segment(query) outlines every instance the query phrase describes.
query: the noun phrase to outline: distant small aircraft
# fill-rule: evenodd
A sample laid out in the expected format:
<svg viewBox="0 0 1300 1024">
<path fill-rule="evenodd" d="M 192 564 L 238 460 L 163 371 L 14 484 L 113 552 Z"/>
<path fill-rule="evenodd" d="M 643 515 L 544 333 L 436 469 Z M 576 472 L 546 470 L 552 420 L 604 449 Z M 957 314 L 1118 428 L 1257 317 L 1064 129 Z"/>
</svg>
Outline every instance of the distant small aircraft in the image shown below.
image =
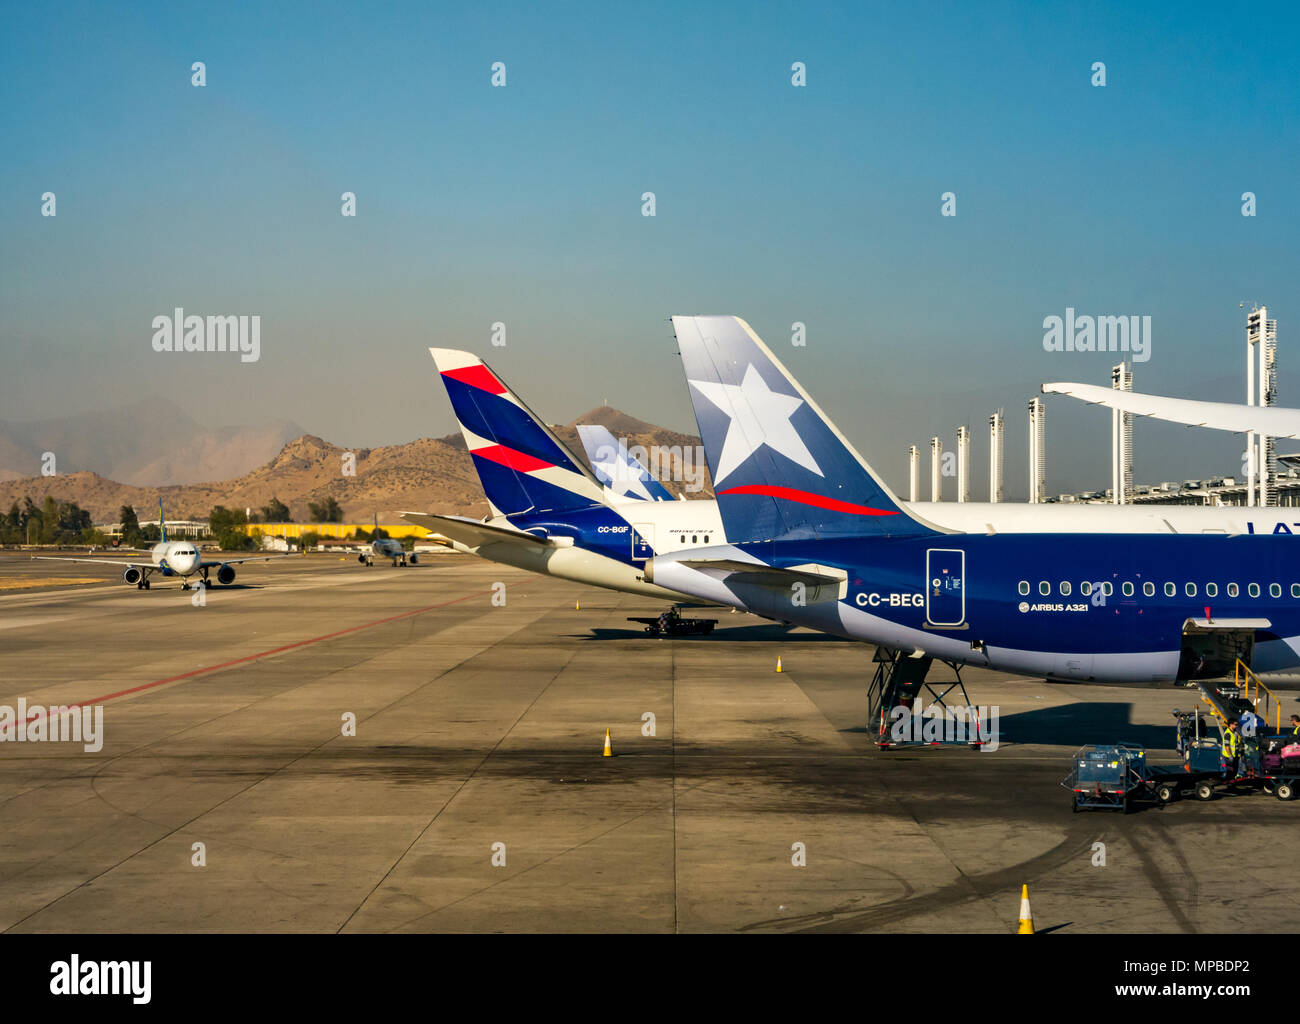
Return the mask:
<svg viewBox="0 0 1300 1024">
<path fill-rule="evenodd" d="M 367 546 L 362 548 L 357 561 L 372 567 L 376 558 L 391 558 L 393 567 L 404 566 L 408 564 L 418 564 L 418 555 L 414 553 L 407 555 L 400 541 L 388 538 L 379 538 L 374 540 Z"/>
<path fill-rule="evenodd" d="M 194 541 L 168 541 L 161 499 L 159 503 L 161 542 L 148 549 L 118 549 L 149 554 L 150 562 L 127 562 L 122 581 L 141 590 L 150 590 L 150 575 L 156 572 L 165 577 L 181 577 L 183 591 L 191 588 L 190 577 L 201 573 L 201 582 L 205 587 L 209 585 L 209 573 L 212 568 L 217 568 L 216 579 L 222 585 L 232 584 L 236 575 L 234 565 L 249 561 L 266 560 L 285 556 L 281 554 L 262 555 L 216 560 L 204 560 Z M 57 556 L 34 556 L 41 559 L 122 566 L 122 559 L 103 559 Z"/>
</svg>

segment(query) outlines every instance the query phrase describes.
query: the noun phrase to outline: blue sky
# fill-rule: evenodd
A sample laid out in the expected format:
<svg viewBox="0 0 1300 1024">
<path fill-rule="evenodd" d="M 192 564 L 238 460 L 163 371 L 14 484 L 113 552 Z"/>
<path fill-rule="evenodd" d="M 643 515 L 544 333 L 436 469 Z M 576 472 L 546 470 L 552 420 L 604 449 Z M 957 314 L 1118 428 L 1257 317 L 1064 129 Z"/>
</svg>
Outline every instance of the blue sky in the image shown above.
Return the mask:
<svg viewBox="0 0 1300 1024">
<path fill-rule="evenodd" d="M 904 487 L 906 445 L 973 426 L 976 498 L 984 497 L 987 413 L 1006 407 L 1009 493 L 1025 494 L 1026 403 L 1045 379 L 1108 383 L 1111 356 L 1044 352 L 1042 320 L 1071 306 L 1081 313 L 1153 317 L 1153 358 L 1135 369 L 1140 390 L 1234 401 L 1244 396 L 1243 303 L 1266 302 L 1278 320 L 1282 403 L 1300 405 L 1298 263 L 1296 16 L 1283 6 L 1069 4 L 591 6 L 587 5 L 72 4 L 8 10 L 0 48 L 0 419 L 27 420 L 169 393 L 214 425 L 286 417 L 341 445 L 374 445 L 451 432 L 454 424 L 425 347 L 462 347 L 481 353 L 543 416 L 563 422 L 603 401 L 668 427 L 695 429 L 666 318 L 676 312 L 744 315 L 886 479 Z M 1109 485 L 1109 414 L 1049 399 L 1049 491 Z M 149 345 L 152 317 L 178 306 L 195 313 L 261 313 L 262 359 L 250 365 L 220 354 L 156 354 Z M 1140 481 L 1236 471 L 1238 438 L 1142 422 L 1135 435 Z M 341 192 L 357 193 L 358 217 L 340 217 Z M 40 217 L 42 192 L 57 193 L 58 217 Z M 790 86 L 792 61 L 807 63 L 807 88 Z M 807 347 L 789 346 L 792 322 L 807 324 Z M 507 87 L 490 87 L 492 62 L 506 62 Z M 1241 217 L 1242 192 L 1257 193 L 1258 216 Z M 641 193 L 656 192 L 657 217 L 641 217 Z M 207 87 L 190 86 L 194 60 L 207 63 Z M 957 194 L 957 217 L 939 216 L 944 191 Z M 507 323 L 507 346 L 489 346 L 494 321 Z M 1093 61 L 1106 62 L 1106 87 L 1089 85 Z"/>
</svg>

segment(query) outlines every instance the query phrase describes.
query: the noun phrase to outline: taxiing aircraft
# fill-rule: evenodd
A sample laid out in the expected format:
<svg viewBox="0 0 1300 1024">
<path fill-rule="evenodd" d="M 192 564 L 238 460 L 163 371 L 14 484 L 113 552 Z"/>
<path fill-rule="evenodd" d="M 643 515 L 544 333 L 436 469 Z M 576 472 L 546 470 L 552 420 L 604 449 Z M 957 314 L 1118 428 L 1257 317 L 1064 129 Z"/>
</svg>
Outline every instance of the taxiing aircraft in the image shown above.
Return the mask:
<svg viewBox="0 0 1300 1024">
<path fill-rule="evenodd" d="M 728 543 L 658 554 L 644 565 L 644 580 L 680 593 L 878 645 L 889 651 L 1026 675 L 1069 680 L 1191 680 L 1222 675 L 1239 657 L 1260 672 L 1300 668 L 1300 550 L 1290 538 L 1268 534 L 960 533 L 922 517 L 898 500 L 744 321 L 734 316 L 672 317 Z"/>
<path fill-rule="evenodd" d="M 389 538 L 378 538 L 373 540 L 361 550 L 357 561 L 372 567 L 375 559 L 391 558 L 393 567 L 404 566 L 411 564 L 418 564 L 418 555 L 413 553 L 408 556 L 400 541 Z"/>
<path fill-rule="evenodd" d="M 250 561 L 259 561 L 286 556 L 279 553 L 268 555 L 254 555 L 216 560 L 204 560 L 198 546 L 192 541 L 169 541 L 161 500 L 159 504 L 161 540 L 150 549 L 117 549 L 148 554 L 149 562 L 61 556 L 34 556 L 41 559 L 120 566 L 125 565 L 122 576 L 124 582 L 141 590 L 150 590 L 150 577 L 154 572 L 164 577 L 181 577 L 183 591 L 191 588 L 190 577 L 200 574 L 202 585 L 209 586 L 209 571 L 215 567 L 217 583 L 231 585 L 236 577 L 235 565 Z"/>
</svg>

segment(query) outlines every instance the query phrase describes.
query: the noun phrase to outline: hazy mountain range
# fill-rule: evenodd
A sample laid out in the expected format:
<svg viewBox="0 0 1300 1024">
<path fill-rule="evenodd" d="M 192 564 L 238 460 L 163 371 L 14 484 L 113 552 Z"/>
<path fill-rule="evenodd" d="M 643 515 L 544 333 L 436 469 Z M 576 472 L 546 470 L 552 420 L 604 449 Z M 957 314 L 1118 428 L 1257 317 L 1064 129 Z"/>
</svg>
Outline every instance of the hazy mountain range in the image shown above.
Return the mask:
<svg viewBox="0 0 1300 1024">
<path fill-rule="evenodd" d="M 57 476 L 0 474 L 0 510 L 28 496 L 39 505 L 47 495 L 77 502 L 99 524 L 116 522 L 121 505 L 132 504 L 143 521 L 153 518 L 160 497 L 169 519 L 205 518 L 215 504 L 256 511 L 274 496 L 288 505 L 296 521 L 308 521 L 308 504 L 332 496 L 343 507 L 346 522 L 396 521 L 396 511 L 415 510 L 481 516 L 489 510 L 460 433 L 439 439 L 424 438 L 400 445 L 347 449 L 306 433 L 287 442 L 276 433 L 293 425 L 280 422 L 257 428 L 230 428 L 225 432 L 200 427 L 172 405 L 161 422 L 159 406 L 152 404 L 118 412 L 47 421 L 39 443 L 58 454 Z M 575 427 L 576 423 L 600 423 L 629 444 L 694 449 L 699 439 L 647 424 L 605 405 L 552 430 L 581 458 L 582 450 Z M 30 425 L 10 433 L 10 425 L 0 425 L 0 470 L 25 463 L 40 469 L 40 453 L 32 454 Z M 83 424 L 89 430 L 96 415 L 114 423 L 113 442 L 80 435 L 67 424 Z M 224 478 L 220 473 L 195 482 L 193 465 L 242 467 Z M 664 483 L 674 494 L 682 492 L 681 469 L 674 458 Z M 171 454 L 159 451 L 173 427 L 190 432 L 182 445 L 167 444 Z M 355 456 L 355 476 L 343 475 L 343 455 L 350 450 Z M 194 465 L 181 460 L 179 476 L 175 451 L 193 452 Z M 110 472 L 103 466 L 130 467 L 129 476 L 120 469 Z M 136 416 L 138 429 L 122 430 Z M 694 496 L 711 496 L 705 471 L 706 490 Z"/>
<path fill-rule="evenodd" d="M 0 480 L 21 479 L 42 473 L 43 453 L 53 452 L 58 475 L 91 471 L 125 484 L 144 487 L 195 483 L 241 475 L 273 458 L 286 443 L 304 433 L 298 425 L 285 420 L 273 420 L 258 426 L 207 426 L 196 421 L 178 405 L 166 399 L 151 398 L 123 408 L 23 423 L 0 422 Z"/>
</svg>

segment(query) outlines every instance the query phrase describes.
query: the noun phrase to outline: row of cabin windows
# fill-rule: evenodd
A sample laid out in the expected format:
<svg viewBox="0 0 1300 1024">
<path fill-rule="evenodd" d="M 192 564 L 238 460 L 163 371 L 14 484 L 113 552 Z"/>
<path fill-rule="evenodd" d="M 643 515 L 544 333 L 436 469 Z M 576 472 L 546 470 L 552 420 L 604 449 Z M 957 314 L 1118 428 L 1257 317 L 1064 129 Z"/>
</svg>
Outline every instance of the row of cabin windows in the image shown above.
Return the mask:
<svg viewBox="0 0 1300 1024">
<path fill-rule="evenodd" d="M 1109 581 L 1096 584 L 1085 581 L 1079 585 L 1080 595 L 1087 596 L 1093 593 L 1094 587 L 1099 587 L 1102 594 L 1108 596 L 1113 595 L 1113 586 Z M 1218 596 L 1219 589 L 1216 583 L 1205 583 L 1204 596 L 1213 598 Z M 1171 581 L 1162 584 L 1165 597 L 1174 597 L 1177 593 L 1177 585 Z M 1261 597 L 1261 586 L 1257 583 L 1249 583 L 1247 588 L 1248 597 L 1255 598 Z M 1156 585 L 1150 581 L 1142 584 L 1143 596 L 1152 597 L 1156 595 Z M 1183 586 L 1186 597 L 1196 597 L 1198 593 L 1197 583 L 1188 582 Z M 1228 583 L 1225 589 L 1228 598 L 1238 598 L 1240 590 L 1237 583 Z M 1043 596 L 1050 596 L 1053 587 L 1048 581 L 1039 581 L 1038 593 Z M 1268 588 L 1270 597 L 1279 599 L 1282 595 L 1282 585 L 1273 582 Z M 1071 596 L 1072 584 L 1068 581 L 1061 581 L 1058 586 L 1060 596 Z M 1121 583 L 1122 596 L 1129 597 L 1134 596 L 1135 588 L 1133 582 Z M 1031 594 L 1031 587 L 1029 581 L 1019 581 L 1019 593 L 1023 596 Z M 1300 599 L 1300 583 L 1291 583 L 1290 594 L 1292 598 Z"/>
<path fill-rule="evenodd" d="M 690 543 L 697 543 L 701 542 L 699 535 L 692 535 L 690 539 Z M 702 543 L 709 544 L 709 535 L 704 535 L 702 539 Z M 682 534 L 680 538 L 681 543 L 686 543 L 686 535 Z"/>
</svg>

